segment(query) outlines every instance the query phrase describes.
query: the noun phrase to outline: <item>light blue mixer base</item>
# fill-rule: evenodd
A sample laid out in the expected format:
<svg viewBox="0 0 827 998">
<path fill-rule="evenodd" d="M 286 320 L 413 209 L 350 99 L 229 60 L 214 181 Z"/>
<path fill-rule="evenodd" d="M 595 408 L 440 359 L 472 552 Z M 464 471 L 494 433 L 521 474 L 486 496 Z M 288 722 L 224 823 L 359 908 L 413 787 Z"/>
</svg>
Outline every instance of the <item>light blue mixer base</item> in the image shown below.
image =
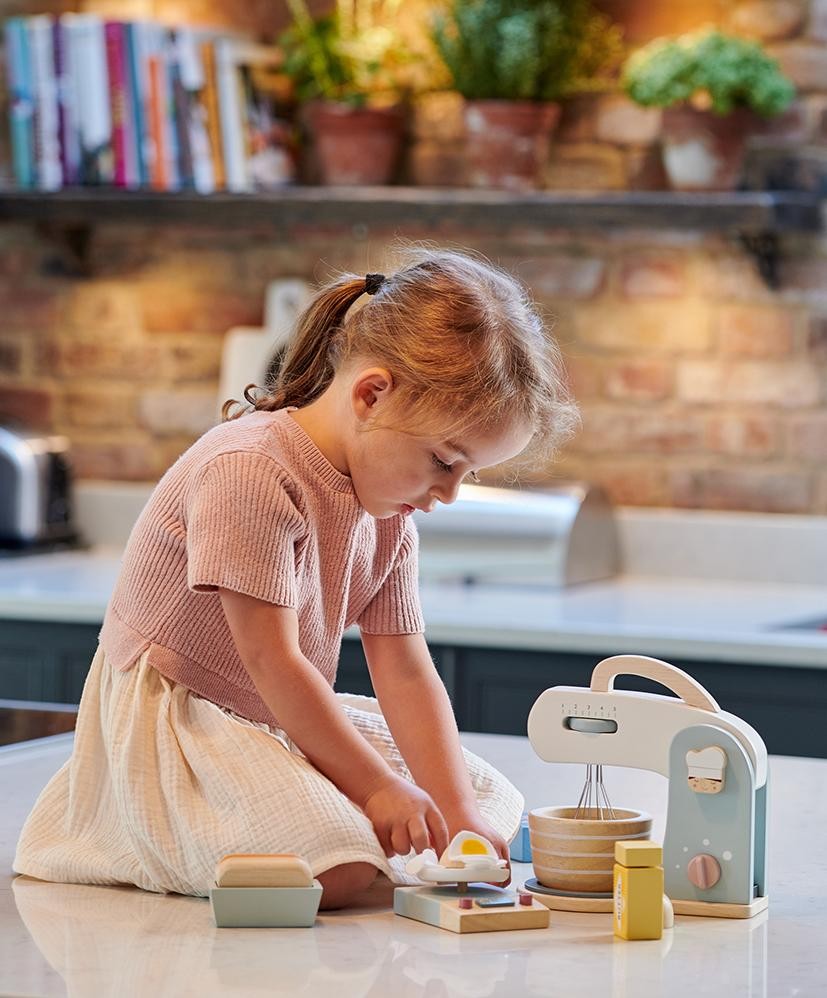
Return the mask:
<svg viewBox="0 0 827 998">
<path fill-rule="evenodd" d="M 766 907 L 766 785 L 756 790 L 753 766 L 742 746 L 733 736 L 720 728 L 702 724 L 686 728 L 678 733 L 671 744 L 669 796 L 663 858 L 666 893 L 672 901 L 676 914 L 715 914 L 714 907 L 732 917 L 749 917 Z M 716 794 L 694 792 L 687 780 L 686 752 L 704 749 L 714 745 L 724 750 L 727 761 L 723 789 Z M 700 855 L 717 864 L 720 873 L 718 881 L 704 888 L 691 883 L 688 873 L 690 860 Z"/>
<path fill-rule="evenodd" d="M 220 927 L 310 927 L 314 925 L 321 899 L 323 889 L 319 880 L 314 880 L 312 887 L 215 887 L 210 889 L 210 897 L 216 925 Z"/>
</svg>

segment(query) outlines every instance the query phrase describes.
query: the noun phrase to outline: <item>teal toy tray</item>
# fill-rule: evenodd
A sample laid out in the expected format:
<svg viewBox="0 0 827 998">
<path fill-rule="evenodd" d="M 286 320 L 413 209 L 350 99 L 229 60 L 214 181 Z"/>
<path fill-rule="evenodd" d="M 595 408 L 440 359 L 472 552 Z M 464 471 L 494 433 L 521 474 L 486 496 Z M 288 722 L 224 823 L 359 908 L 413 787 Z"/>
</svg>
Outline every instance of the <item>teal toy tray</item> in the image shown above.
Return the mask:
<svg viewBox="0 0 827 998">
<path fill-rule="evenodd" d="M 312 887 L 214 887 L 210 889 L 210 899 L 217 927 L 310 927 L 314 925 L 321 899 L 323 889 L 319 880 L 314 880 Z"/>
</svg>

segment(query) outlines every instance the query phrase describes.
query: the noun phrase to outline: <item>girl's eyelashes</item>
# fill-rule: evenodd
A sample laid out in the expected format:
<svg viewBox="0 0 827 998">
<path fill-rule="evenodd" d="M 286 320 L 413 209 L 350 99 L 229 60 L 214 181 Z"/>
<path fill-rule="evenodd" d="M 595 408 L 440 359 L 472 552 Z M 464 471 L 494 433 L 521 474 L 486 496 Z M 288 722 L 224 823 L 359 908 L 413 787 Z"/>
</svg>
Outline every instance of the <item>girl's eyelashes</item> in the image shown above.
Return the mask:
<svg viewBox="0 0 827 998">
<path fill-rule="evenodd" d="M 449 473 L 453 470 L 452 465 L 448 464 L 440 459 L 436 454 L 432 454 L 432 463 L 442 471 L 448 473 Z M 479 483 L 481 479 L 476 471 L 468 471 L 467 476 L 473 483 Z"/>
</svg>

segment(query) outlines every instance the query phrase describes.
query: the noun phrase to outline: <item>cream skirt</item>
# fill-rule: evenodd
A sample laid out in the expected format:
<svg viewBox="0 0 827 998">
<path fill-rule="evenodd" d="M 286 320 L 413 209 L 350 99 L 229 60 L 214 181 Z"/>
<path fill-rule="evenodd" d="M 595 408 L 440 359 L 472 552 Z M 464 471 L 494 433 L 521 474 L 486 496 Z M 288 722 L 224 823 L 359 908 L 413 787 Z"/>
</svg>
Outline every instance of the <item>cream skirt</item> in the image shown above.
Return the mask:
<svg viewBox="0 0 827 998">
<path fill-rule="evenodd" d="M 141 657 L 134 667 L 122 673 L 109 666 L 100 647 L 92 662 L 80 705 L 73 754 L 42 791 L 22 830 L 13 866 L 16 872 L 49 881 L 83 884 L 131 884 L 150 891 L 207 896 L 218 858 L 227 853 L 298 853 L 306 858 L 315 876 L 339 864 L 368 861 L 397 884 L 418 884 L 403 868 L 410 857 L 386 857 L 365 814 L 303 756 L 282 730 L 239 717 L 164 677 Z M 518 831 L 524 800 L 514 786 L 483 759 L 463 750 L 482 816 L 509 842 Z M 352 723 L 398 774 L 412 780 L 374 698 L 336 694 Z"/>
</svg>

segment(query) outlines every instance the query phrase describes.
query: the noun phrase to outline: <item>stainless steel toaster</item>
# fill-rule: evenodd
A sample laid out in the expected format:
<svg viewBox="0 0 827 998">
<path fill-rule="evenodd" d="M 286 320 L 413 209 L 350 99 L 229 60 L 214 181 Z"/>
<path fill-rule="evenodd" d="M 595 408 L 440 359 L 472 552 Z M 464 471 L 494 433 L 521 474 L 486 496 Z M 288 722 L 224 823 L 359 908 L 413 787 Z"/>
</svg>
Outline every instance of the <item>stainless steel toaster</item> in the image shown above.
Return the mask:
<svg viewBox="0 0 827 998">
<path fill-rule="evenodd" d="M 42 545 L 73 540 L 75 536 L 72 513 L 72 480 L 68 439 L 59 435 L 43 434 L 17 427 L 0 426 L 0 547 L 8 549 Z"/>
<path fill-rule="evenodd" d="M 605 492 L 594 484 L 564 481 L 538 489 L 501 488 L 461 484 L 455 504 L 438 506 L 430 514 L 413 513 L 420 535 L 420 577 L 426 579 L 523 584 L 536 583 L 558 588 L 612 577 L 620 571 L 620 545 L 613 508 Z"/>
</svg>

